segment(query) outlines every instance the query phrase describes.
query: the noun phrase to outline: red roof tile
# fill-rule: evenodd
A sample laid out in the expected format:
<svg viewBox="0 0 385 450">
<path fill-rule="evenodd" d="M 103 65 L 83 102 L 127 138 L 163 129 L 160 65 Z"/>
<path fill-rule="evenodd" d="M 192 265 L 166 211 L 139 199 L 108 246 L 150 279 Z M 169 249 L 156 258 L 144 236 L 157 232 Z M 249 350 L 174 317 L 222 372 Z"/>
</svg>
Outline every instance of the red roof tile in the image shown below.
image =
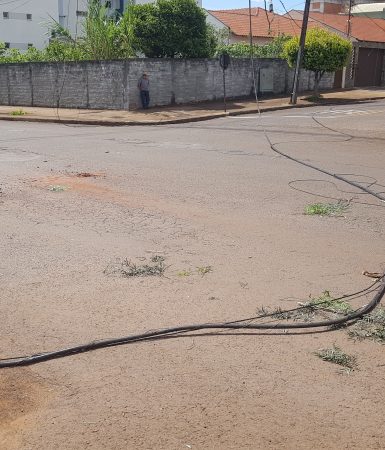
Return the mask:
<svg viewBox="0 0 385 450">
<path fill-rule="evenodd" d="M 381 19 L 358 16 L 351 16 L 351 30 L 350 32 L 351 36 L 360 41 L 379 42 L 385 43 L 385 20 Z M 325 14 L 310 12 L 310 19 L 321 25 L 324 24 L 346 34 L 347 30 L 348 15 L 338 14 Z"/>
<path fill-rule="evenodd" d="M 287 16 L 282 16 L 274 13 L 270 13 L 262 8 L 252 8 L 252 27 L 253 37 L 261 37 L 268 38 L 283 34 L 294 36 L 299 36 L 302 24 L 302 20 L 294 20 Z M 360 41 L 378 42 L 385 43 L 385 20 L 358 16 L 351 16 L 351 36 Z M 247 7 L 242 9 L 222 10 L 209 10 L 209 13 L 229 27 L 233 34 L 244 37 L 249 35 L 249 11 Z M 348 16 L 340 14 L 325 14 L 310 12 L 309 28 L 325 25 L 330 29 L 346 33 Z"/>
<path fill-rule="evenodd" d="M 252 8 L 252 33 L 254 37 L 274 37 L 283 34 L 295 36 L 300 34 L 301 24 L 302 21 L 291 19 L 274 13 L 270 13 L 261 8 Z M 235 35 L 242 36 L 249 36 L 249 31 L 250 27 L 249 22 L 249 11 L 247 7 L 242 9 L 222 10 L 209 10 L 209 13 L 228 26 Z"/>
</svg>

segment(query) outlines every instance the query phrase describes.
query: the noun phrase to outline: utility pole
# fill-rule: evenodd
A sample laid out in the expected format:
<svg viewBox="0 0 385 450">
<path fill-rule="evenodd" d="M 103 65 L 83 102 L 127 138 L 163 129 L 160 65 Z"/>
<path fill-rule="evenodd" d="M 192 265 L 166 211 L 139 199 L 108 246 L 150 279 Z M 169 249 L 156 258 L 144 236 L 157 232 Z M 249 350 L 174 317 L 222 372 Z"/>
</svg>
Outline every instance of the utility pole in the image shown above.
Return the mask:
<svg viewBox="0 0 385 450">
<path fill-rule="evenodd" d="M 297 57 L 296 66 L 293 85 L 293 89 L 290 101 L 291 104 L 296 104 L 297 100 L 299 81 L 300 71 L 303 58 L 307 28 L 308 24 L 309 13 L 310 7 L 310 0 L 306 0 L 305 5 L 301 32 L 300 39 L 299 48 Z"/>
<path fill-rule="evenodd" d="M 348 15 L 347 28 L 346 33 L 349 40 L 351 33 L 351 20 L 352 16 L 351 12 L 353 4 L 353 0 L 349 0 Z M 341 87 L 344 89 L 346 85 L 346 66 L 344 66 L 342 70 L 342 78 Z M 353 70 L 353 68 L 354 52 L 351 58 L 352 64 L 351 66 Z"/>
<path fill-rule="evenodd" d="M 251 1 L 253 0 L 249 0 L 249 35 L 250 55 L 251 67 L 252 71 L 254 90 L 254 94 L 257 99 L 258 93 L 258 92 L 255 73 L 254 54 L 253 41 L 252 18 L 252 10 Z"/>
<path fill-rule="evenodd" d="M 351 12 L 353 4 L 353 0 L 349 0 L 348 20 L 347 27 L 347 36 L 350 37 L 351 31 L 351 19 L 352 15 Z"/>
<path fill-rule="evenodd" d="M 227 69 L 230 64 L 230 57 L 227 52 L 223 52 L 220 56 L 219 60 L 220 64 L 223 70 L 223 82 L 224 102 L 224 109 L 225 113 L 227 112 L 226 95 L 226 78 L 225 73 Z"/>
<path fill-rule="evenodd" d="M 249 36 L 250 50 L 251 58 L 253 55 L 253 44 L 252 25 L 252 11 L 251 0 L 249 0 Z"/>
</svg>

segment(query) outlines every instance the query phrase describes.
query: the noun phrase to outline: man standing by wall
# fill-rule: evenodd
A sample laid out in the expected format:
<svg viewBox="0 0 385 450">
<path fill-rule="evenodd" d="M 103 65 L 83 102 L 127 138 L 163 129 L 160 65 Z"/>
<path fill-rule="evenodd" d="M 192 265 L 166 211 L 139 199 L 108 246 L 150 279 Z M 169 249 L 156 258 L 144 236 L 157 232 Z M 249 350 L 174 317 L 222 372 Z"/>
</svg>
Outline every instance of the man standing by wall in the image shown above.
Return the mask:
<svg viewBox="0 0 385 450">
<path fill-rule="evenodd" d="M 149 91 L 149 84 L 150 84 L 148 76 L 145 72 L 139 80 L 138 83 L 138 88 L 140 92 L 140 95 L 143 109 L 148 109 L 150 100 Z"/>
</svg>

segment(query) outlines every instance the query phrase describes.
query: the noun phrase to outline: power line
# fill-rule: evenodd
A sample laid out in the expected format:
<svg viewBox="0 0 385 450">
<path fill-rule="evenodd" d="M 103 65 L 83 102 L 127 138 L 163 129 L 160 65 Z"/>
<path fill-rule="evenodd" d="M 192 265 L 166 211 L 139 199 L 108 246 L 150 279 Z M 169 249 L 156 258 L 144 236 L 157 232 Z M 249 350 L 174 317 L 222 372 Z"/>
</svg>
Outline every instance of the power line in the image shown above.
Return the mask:
<svg viewBox="0 0 385 450">
<path fill-rule="evenodd" d="M 0 7 L 1 6 L 9 4 L 18 3 L 16 2 L 24 1 L 22 0 L 11 0 L 6 2 L 0 3 Z"/>
<path fill-rule="evenodd" d="M 282 0 L 279 0 L 286 13 L 291 20 L 292 22 L 290 23 L 294 22 L 296 26 L 300 29 L 301 29 L 301 27 L 298 23 L 298 20 L 294 19 L 288 11 L 285 6 Z"/>
<path fill-rule="evenodd" d="M 14 7 L 13 9 L 9 10 L 10 11 L 15 11 L 15 10 L 24 6 L 29 3 L 31 3 L 32 0 L 26 0 L 25 2 L 20 5 Z M 16 3 L 18 1 L 23 1 L 21 0 L 14 0 L 14 1 L 2 4 L 0 4 L 0 6 L 3 6 L 9 3 L 9 4 L 12 3 Z"/>
<path fill-rule="evenodd" d="M 385 294 L 385 283 L 383 275 L 370 286 L 356 293 L 351 294 L 340 298 L 345 299 L 349 297 L 354 297 L 360 294 L 371 292 L 372 288 L 379 282 L 379 290 L 369 303 L 347 315 L 338 318 L 315 322 L 271 323 L 252 323 L 257 320 L 269 317 L 276 317 L 278 313 L 270 313 L 228 322 L 216 323 L 207 323 L 187 325 L 173 327 L 115 338 L 95 341 L 85 344 L 67 348 L 51 352 L 40 353 L 28 356 L 14 357 L 0 360 L 0 368 L 8 368 L 35 364 L 50 360 L 87 352 L 103 348 L 133 343 L 178 337 L 183 334 L 205 330 L 219 330 L 223 329 L 232 330 L 285 330 L 306 329 L 332 327 L 336 328 L 360 318 L 374 310 Z M 307 308 L 310 306 L 304 305 L 287 311 L 280 311 L 279 313 L 291 312 Z M 329 302 L 329 300 L 314 303 L 316 307 Z"/>
</svg>

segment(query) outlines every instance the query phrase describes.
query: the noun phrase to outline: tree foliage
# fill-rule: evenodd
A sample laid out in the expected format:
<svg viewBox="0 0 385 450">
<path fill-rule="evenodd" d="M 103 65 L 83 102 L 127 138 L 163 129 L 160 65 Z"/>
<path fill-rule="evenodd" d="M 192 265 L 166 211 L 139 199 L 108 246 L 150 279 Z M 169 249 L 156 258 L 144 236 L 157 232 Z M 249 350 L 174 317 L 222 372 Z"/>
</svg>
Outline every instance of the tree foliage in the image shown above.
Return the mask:
<svg viewBox="0 0 385 450">
<path fill-rule="evenodd" d="M 84 24 L 84 37 L 80 40 L 79 44 L 83 46 L 87 54 L 88 59 L 93 60 L 130 58 L 129 57 L 135 56 L 132 46 L 131 16 L 133 12 L 133 4 L 129 3 L 122 17 L 109 14 L 109 9 L 98 0 L 89 0 L 88 11 Z"/>
<path fill-rule="evenodd" d="M 148 57 L 167 57 L 200 58 L 213 56 L 216 42 L 213 31 L 207 26 L 205 12 L 192 0 L 159 0 L 155 3 L 138 5 L 133 8 L 133 23 L 134 49 Z"/>
<path fill-rule="evenodd" d="M 334 72 L 344 67 L 346 63 L 352 48 L 351 42 L 335 34 L 320 28 L 313 28 L 307 32 L 303 58 L 302 67 L 315 73 L 315 83 L 314 92 L 318 97 L 318 91 L 319 83 L 324 74 L 328 72 Z M 284 45 L 283 54 L 291 67 L 295 66 L 297 58 L 299 46 L 299 37 L 292 38 Z"/>
<path fill-rule="evenodd" d="M 5 44 L 2 42 L 0 42 L 0 58 L 3 57 L 4 53 L 5 55 L 6 49 Z"/>
<path fill-rule="evenodd" d="M 73 36 L 57 22 L 53 20 L 49 25 L 50 44 L 44 49 L 29 48 L 25 53 L 15 49 L 5 49 L 4 45 L 0 43 L 0 62 L 59 61 L 100 60 L 124 59 L 143 54 L 149 57 L 184 57 L 188 58 L 209 57 L 214 55 L 218 39 L 214 30 L 211 26 L 207 25 L 204 11 L 198 7 L 194 0 L 159 0 L 155 3 L 140 5 L 135 5 L 133 0 L 128 3 L 123 14 L 119 15 L 110 14 L 108 8 L 98 0 L 88 0 L 88 13 L 85 19 L 81 36 Z"/>
<path fill-rule="evenodd" d="M 283 48 L 285 44 L 290 39 L 290 36 L 280 35 L 275 38 L 270 42 L 266 44 L 262 45 L 254 44 L 252 50 L 253 56 L 260 58 L 278 58 L 282 57 L 283 53 Z M 251 49 L 250 44 L 243 42 L 236 43 L 227 45 L 219 45 L 217 48 L 217 54 L 227 52 L 230 56 L 235 57 L 242 58 L 246 58 L 250 57 L 251 53 Z"/>
</svg>

